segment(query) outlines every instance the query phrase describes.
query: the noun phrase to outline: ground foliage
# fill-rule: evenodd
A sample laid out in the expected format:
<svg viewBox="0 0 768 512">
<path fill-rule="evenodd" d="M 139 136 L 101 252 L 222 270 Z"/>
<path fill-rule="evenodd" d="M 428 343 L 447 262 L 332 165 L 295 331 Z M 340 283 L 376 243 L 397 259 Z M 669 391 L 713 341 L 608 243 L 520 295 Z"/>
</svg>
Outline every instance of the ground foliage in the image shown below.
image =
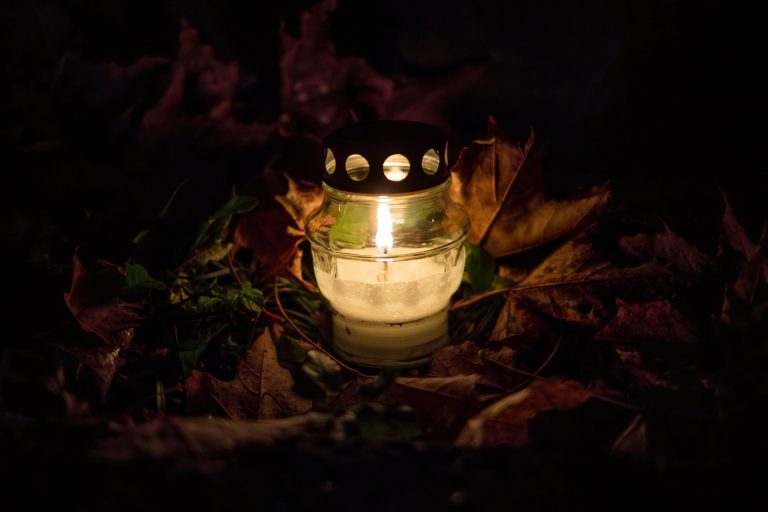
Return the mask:
<svg viewBox="0 0 768 512">
<path fill-rule="evenodd" d="M 147 147 L 182 141 L 221 152 L 256 147 L 265 153 L 263 172 L 232 190 L 227 198 L 203 204 L 194 216 L 195 184 L 183 180 L 157 214 L 123 242 L 122 259 L 97 253 L 86 239 L 72 254 L 71 279 L 62 300 L 82 332 L 68 327 L 45 333 L 36 345 L 3 348 L 2 407 L 4 414 L 60 415 L 96 423 L 98 441 L 88 446 L 93 461 L 123 462 L 144 459 L 190 458 L 203 472 L 221 468 L 221 458 L 249 445 L 268 445 L 303 437 L 330 442 L 437 442 L 464 448 L 506 447 L 575 450 L 637 457 L 672 466 L 690 461 L 714 465 L 728 453 L 759 441 L 742 433 L 759 431 L 761 423 L 751 420 L 753 403 L 765 404 L 768 303 L 768 229 L 758 241 L 748 237 L 723 194 L 721 224 L 711 228 L 720 241 L 714 250 L 697 249 L 663 223 L 648 225 L 614 213 L 608 184 L 588 187 L 565 198 L 550 198 L 538 159 L 544 153 L 533 133 L 518 141 L 490 119 L 487 137 L 462 148 L 452 169 L 451 196 L 469 210 L 472 221 L 464 283 L 451 304 L 451 344 L 437 351 L 428 366 L 408 371 L 378 373 L 348 366 L 330 349 L 328 307 L 315 285 L 302 223 L 323 197 L 317 184 L 284 174 L 298 140 L 309 156 L 319 155 L 319 137 L 357 117 L 413 119 L 446 125 L 439 103 L 476 79 L 474 67 L 445 83 L 416 83 L 384 77 L 361 58 L 337 56 L 327 28 L 327 15 L 336 7 L 327 0 L 303 14 L 298 38 L 282 30 L 280 113 L 275 119 L 243 121 L 237 114 L 237 95 L 244 79 L 237 63 L 220 59 L 192 25 L 182 20 L 176 58 L 145 57 L 131 64 L 89 67 L 90 76 L 112 95 L 91 100 L 116 112 L 117 133 L 136 126 Z M 131 84 L 149 79 L 162 68 L 161 92 L 153 98 L 131 96 Z"/>
</svg>

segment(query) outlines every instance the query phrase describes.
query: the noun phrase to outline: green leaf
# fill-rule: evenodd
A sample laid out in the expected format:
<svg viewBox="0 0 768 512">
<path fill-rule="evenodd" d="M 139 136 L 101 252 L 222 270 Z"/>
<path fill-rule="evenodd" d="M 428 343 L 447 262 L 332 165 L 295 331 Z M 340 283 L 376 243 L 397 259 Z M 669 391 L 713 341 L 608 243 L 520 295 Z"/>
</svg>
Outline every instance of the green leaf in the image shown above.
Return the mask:
<svg viewBox="0 0 768 512">
<path fill-rule="evenodd" d="M 263 294 L 261 290 L 253 287 L 249 282 L 245 282 L 243 287 L 231 288 L 227 290 L 223 298 L 226 308 L 231 312 L 242 310 L 250 311 L 257 314 L 261 313 L 264 302 Z"/>
<path fill-rule="evenodd" d="M 495 261 L 492 255 L 480 246 L 467 242 L 465 243 L 466 259 L 463 281 L 469 284 L 475 292 L 482 292 L 488 290 L 493 282 L 495 273 L 496 265 Z"/>
<path fill-rule="evenodd" d="M 197 365 L 198 359 L 207 347 L 211 339 L 210 333 L 200 333 L 200 337 L 187 339 L 180 343 L 178 355 L 180 360 L 184 377 L 189 377 Z"/>
<path fill-rule="evenodd" d="M 348 204 L 342 204 L 336 223 L 329 229 L 329 237 L 333 239 L 339 245 L 349 248 L 360 248 L 364 246 L 369 230 L 369 212 L 367 208 L 356 205 Z"/>
<path fill-rule="evenodd" d="M 133 263 L 126 264 L 126 283 L 125 290 L 149 289 L 150 290 L 166 290 L 166 285 L 162 282 L 153 278 L 149 275 L 147 271 L 142 265 Z"/>
<path fill-rule="evenodd" d="M 220 230 L 226 227 L 231 216 L 244 213 L 254 208 L 258 204 L 258 199 L 250 196 L 241 196 L 235 195 L 216 210 L 214 214 L 202 223 L 193 247 L 199 247 L 206 238 L 206 236 L 213 225 L 218 222 Z"/>
</svg>

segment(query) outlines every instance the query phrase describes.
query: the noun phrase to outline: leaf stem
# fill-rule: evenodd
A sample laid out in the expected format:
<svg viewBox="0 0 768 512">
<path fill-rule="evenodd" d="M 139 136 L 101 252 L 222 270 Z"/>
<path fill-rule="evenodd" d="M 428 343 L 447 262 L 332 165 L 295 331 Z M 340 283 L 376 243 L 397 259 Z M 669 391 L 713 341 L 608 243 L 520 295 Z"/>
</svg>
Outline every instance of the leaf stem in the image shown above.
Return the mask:
<svg viewBox="0 0 768 512">
<path fill-rule="evenodd" d="M 449 310 L 454 311 L 471 305 L 490 297 L 509 292 L 513 288 L 502 288 L 493 290 L 476 295 L 465 300 L 461 300 L 452 305 Z"/>
</svg>

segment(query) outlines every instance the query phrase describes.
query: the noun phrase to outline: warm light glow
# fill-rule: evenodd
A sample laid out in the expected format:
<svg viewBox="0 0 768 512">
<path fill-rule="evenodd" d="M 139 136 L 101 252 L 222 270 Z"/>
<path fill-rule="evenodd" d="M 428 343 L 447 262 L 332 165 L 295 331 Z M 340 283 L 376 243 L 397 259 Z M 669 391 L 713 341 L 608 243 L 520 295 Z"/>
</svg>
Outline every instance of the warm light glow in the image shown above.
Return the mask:
<svg viewBox="0 0 768 512">
<path fill-rule="evenodd" d="M 389 204 L 383 201 L 389 198 L 381 198 L 377 210 L 377 231 L 375 237 L 375 242 L 377 251 L 384 254 L 388 254 L 393 249 L 393 231 L 392 218 Z"/>
</svg>

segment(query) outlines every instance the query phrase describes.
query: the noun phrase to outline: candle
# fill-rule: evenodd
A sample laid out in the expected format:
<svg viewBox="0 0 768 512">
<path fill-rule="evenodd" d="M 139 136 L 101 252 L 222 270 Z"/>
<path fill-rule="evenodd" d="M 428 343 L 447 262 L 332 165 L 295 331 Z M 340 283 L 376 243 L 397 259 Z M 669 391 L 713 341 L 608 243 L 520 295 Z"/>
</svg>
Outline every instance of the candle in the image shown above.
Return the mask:
<svg viewBox="0 0 768 512">
<path fill-rule="evenodd" d="M 326 139 L 326 156 L 323 186 L 325 193 L 323 205 L 307 219 L 307 234 L 312 246 L 313 263 L 319 288 L 330 304 L 333 314 L 333 345 L 338 354 L 351 362 L 374 367 L 419 365 L 427 361 L 431 352 L 449 341 L 447 309 L 451 296 L 461 284 L 465 258 L 463 243 L 469 229 L 468 214 L 448 198 L 448 168 L 436 147 L 444 147 L 444 134 L 433 127 L 409 122 L 384 122 L 343 129 Z"/>
</svg>

